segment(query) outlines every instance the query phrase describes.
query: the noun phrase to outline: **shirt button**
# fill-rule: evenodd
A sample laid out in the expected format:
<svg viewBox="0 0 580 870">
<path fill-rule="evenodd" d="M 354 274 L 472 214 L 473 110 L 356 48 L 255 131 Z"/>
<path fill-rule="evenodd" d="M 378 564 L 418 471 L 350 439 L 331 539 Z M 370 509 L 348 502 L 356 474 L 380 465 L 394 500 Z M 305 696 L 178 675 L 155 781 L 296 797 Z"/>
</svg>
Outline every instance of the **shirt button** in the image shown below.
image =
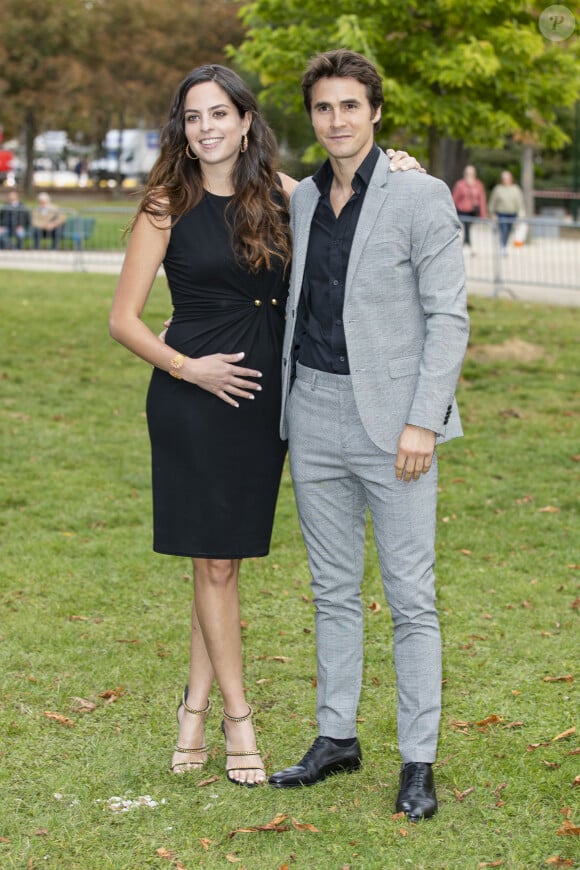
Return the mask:
<svg viewBox="0 0 580 870">
<path fill-rule="evenodd" d="M 335 322 L 336 325 L 340 325 L 342 324 L 342 320 L 341 319 L 337 319 Z"/>
<path fill-rule="evenodd" d="M 272 298 L 274 299 L 271 299 L 271 303 L 273 306 L 277 306 L 278 304 L 278 300 L 276 298 Z"/>
<path fill-rule="evenodd" d="M 255 299 L 254 302 L 255 307 L 259 307 L 262 305 L 262 301 L 259 299 Z"/>
<path fill-rule="evenodd" d="M 345 357 L 341 355 L 340 357 L 339 355 L 339 360 L 340 362 L 344 362 L 345 361 Z"/>
<path fill-rule="evenodd" d="M 339 284 L 339 281 L 335 279 L 335 280 L 332 281 L 333 286 L 335 286 Z"/>
</svg>

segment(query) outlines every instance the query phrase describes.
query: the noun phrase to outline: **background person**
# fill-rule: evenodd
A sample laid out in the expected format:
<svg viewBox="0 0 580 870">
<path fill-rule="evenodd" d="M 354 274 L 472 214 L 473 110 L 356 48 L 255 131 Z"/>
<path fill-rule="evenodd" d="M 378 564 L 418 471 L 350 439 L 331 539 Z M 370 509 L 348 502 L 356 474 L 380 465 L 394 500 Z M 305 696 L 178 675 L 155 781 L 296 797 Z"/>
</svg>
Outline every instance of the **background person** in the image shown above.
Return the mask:
<svg viewBox="0 0 580 870">
<path fill-rule="evenodd" d="M 455 183 L 452 193 L 453 200 L 464 231 L 464 244 L 468 246 L 471 252 L 474 253 L 471 247 L 470 234 L 472 218 L 487 218 L 486 196 L 485 189 L 482 183 L 477 177 L 477 173 L 474 165 L 467 165 L 464 169 L 462 178 Z"/>
<path fill-rule="evenodd" d="M 269 777 L 271 785 L 281 788 L 312 785 L 341 770 L 357 770 L 362 760 L 356 725 L 363 661 L 363 613 L 361 600 L 367 507 L 371 513 L 384 590 L 393 621 L 398 698 L 398 739 L 402 762 L 396 808 L 413 821 L 432 816 L 438 809 L 432 767 L 436 757 L 441 699 L 441 646 L 434 585 L 437 469 L 434 445 L 463 434 L 454 396 L 468 337 L 464 264 L 458 219 L 447 185 L 422 173 L 390 174 L 388 159 L 374 143 L 384 100 L 380 75 L 372 63 L 357 53 L 338 49 L 313 58 L 302 81 L 305 104 L 317 138 L 330 157 L 316 174 L 298 184 L 291 206 L 294 253 L 283 353 L 282 437 L 288 435 L 291 470 L 300 522 L 308 554 L 315 608 L 318 670 L 317 713 L 319 735 L 300 762 Z"/>
<path fill-rule="evenodd" d="M 10 248 L 14 246 L 18 249 L 22 249 L 24 241 L 30 227 L 31 219 L 29 210 L 21 200 L 17 191 L 11 190 L 8 195 L 8 201 L 4 204 L 0 210 L 0 248 Z"/>
<path fill-rule="evenodd" d="M 59 244 L 66 218 L 62 211 L 52 202 L 49 194 L 44 192 L 39 194 L 37 199 L 38 203 L 32 212 L 33 241 L 35 250 L 40 248 L 42 239 L 50 239 L 52 249 L 57 249 Z"/>
<path fill-rule="evenodd" d="M 500 236 L 501 255 L 507 255 L 507 245 L 512 228 L 517 219 L 525 217 L 525 204 L 522 190 L 514 181 L 511 171 L 504 170 L 501 174 L 501 182 L 493 188 L 489 201 L 489 212 L 497 218 Z"/>
</svg>

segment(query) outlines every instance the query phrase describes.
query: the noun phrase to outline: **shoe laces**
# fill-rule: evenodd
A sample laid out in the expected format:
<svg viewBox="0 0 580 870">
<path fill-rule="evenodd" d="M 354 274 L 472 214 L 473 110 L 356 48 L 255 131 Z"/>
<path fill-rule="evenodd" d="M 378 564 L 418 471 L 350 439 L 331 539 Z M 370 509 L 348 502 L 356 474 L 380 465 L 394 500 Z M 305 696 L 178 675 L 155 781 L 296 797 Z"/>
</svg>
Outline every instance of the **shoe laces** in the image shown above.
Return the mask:
<svg viewBox="0 0 580 870">
<path fill-rule="evenodd" d="M 409 763 L 405 766 L 404 771 L 408 776 L 407 781 L 407 785 L 419 789 L 423 788 L 430 769 L 429 765 L 413 763 Z"/>
<path fill-rule="evenodd" d="M 310 757 L 319 749 L 320 745 L 324 743 L 325 739 L 324 737 L 318 736 L 308 750 L 303 758 L 301 763 L 303 764 L 309 761 Z"/>
</svg>

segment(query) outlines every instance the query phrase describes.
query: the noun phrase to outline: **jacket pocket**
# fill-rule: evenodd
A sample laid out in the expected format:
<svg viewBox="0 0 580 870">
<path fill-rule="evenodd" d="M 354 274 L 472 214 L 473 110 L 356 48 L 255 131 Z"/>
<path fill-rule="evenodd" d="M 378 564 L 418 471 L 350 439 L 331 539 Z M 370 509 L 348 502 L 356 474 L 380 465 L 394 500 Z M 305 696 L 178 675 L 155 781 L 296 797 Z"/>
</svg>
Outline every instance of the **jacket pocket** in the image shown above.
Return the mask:
<svg viewBox="0 0 580 870">
<path fill-rule="evenodd" d="M 389 360 L 388 363 L 389 374 L 391 378 L 398 378 L 406 376 L 417 375 L 419 372 L 420 367 L 421 355 L 416 355 L 412 356 L 404 357 Z"/>
</svg>

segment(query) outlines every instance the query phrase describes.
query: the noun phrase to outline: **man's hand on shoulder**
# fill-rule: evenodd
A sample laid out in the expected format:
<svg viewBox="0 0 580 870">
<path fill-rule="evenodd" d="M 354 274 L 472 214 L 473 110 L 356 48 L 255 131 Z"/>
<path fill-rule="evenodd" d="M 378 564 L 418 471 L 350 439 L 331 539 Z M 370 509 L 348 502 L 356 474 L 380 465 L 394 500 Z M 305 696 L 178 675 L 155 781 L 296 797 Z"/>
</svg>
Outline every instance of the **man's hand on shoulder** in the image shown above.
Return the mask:
<svg viewBox="0 0 580 870">
<path fill-rule="evenodd" d="M 399 170 L 406 171 L 412 169 L 414 169 L 423 173 L 426 173 L 426 169 L 422 167 L 415 157 L 409 155 L 407 151 L 399 150 L 395 151 L 394 149 L 390 148 L 385 150 L 387 155 L 390 158 L 391 162 L 389 167 L 390 171 L 395 172 Z"/>
<path fill-rule="evenodd" d="M 422 474 L 426 474 L 431 468 L 437 435 L 431 430 L 413 425 L 407 423 L 399 439 L 397 456 L 395 463 L 395 470 L 396 478 L 407 483 L 413 480 L 417 481 Z"/>
</svg>

